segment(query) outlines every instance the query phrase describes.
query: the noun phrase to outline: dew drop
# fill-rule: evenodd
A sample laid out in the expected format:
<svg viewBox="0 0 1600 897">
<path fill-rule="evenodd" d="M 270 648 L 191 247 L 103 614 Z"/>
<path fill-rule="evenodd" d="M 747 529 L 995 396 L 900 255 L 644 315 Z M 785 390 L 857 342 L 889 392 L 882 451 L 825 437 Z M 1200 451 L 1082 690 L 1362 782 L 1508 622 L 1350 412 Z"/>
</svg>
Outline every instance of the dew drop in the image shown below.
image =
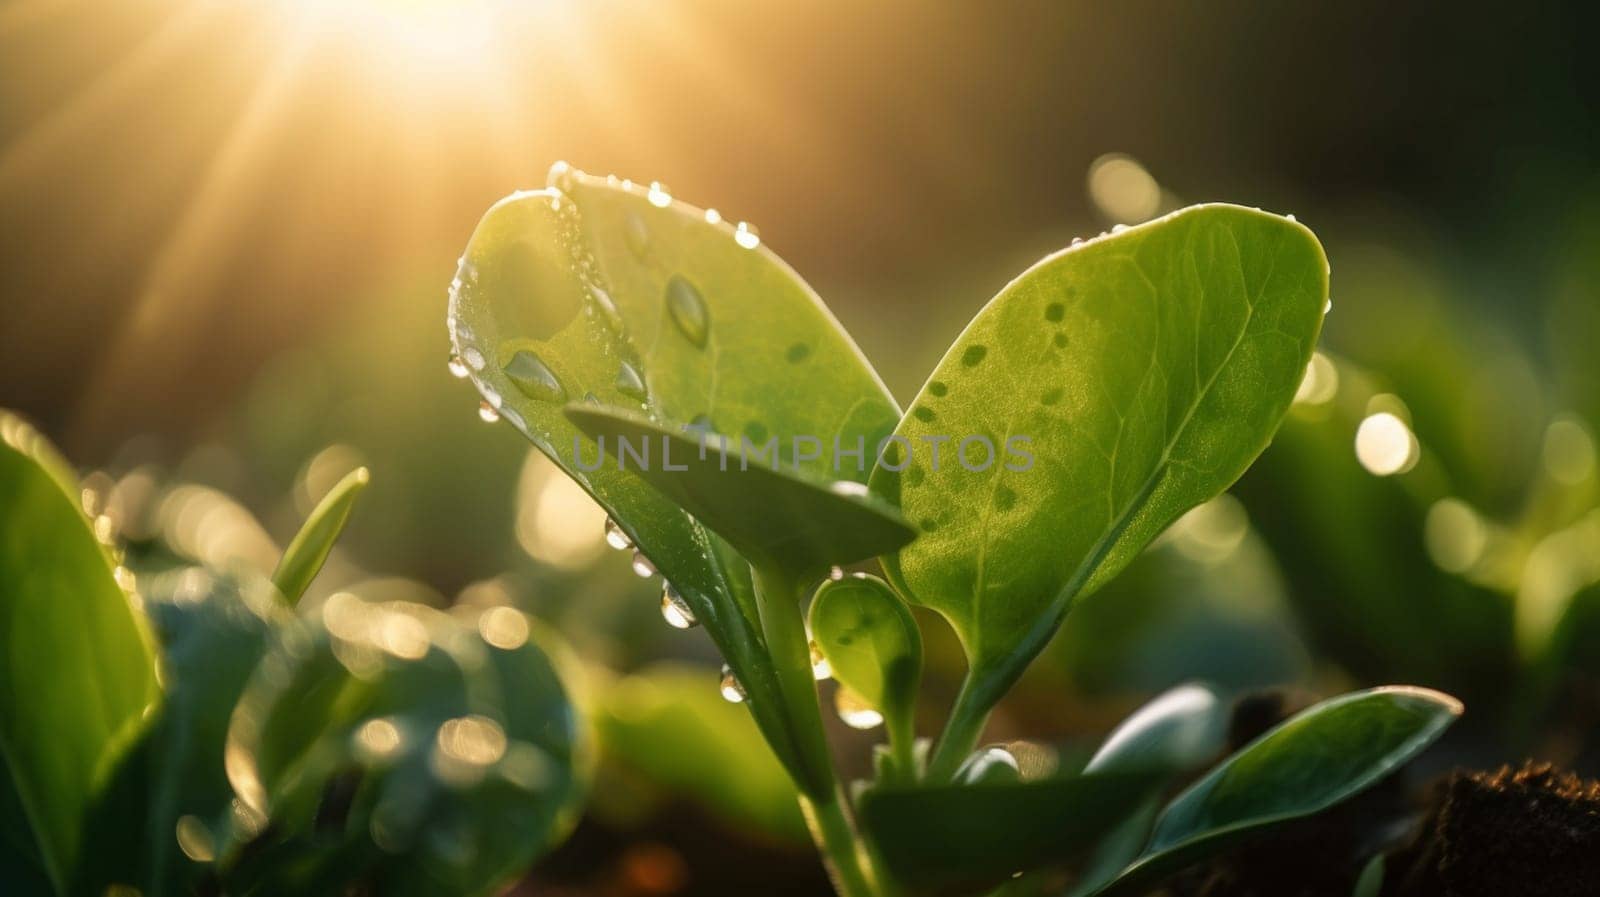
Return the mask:
<svg viewBox="0 0 1600 897">
<path fill-rule="evenodd" d="M 657 571 L 655 567 L 647 557 L 641 552 L 636 549 L 633 554 L 631 567 L 634 573 L 641 578 L 648 578 L 656 575 Z"/>
<path fill-rule="evenodd" d="M 613 329 L 618 330 L 622 328 L 622 321 L 620 313 L 609 293 L 597 286 L 590 285 L 589 296 L 594 304 L 605 318 L 607 322 Z"/>
<path fill-rule="evenodd" d="M 651 205 L 660 208 L 666 208 L 671 204 L 672 199 L 669 188 L 660 182 L 652 182 L 647 193 L 647 199 Z"/>
<path fill-rule="evenodd" d="M 617 367 L 617 391 L 630 398 L 637 399 L 642 402 L 648 397 L 644 384 L 644 379 L 634 366 L 625 361 Z"/>
<path fill-rule="evenodd" d="M 1285 216 L 1288 221 L 1293 222 L 1297 222 L 1297 219 L 1294 213 L 1290 213 Z"/>
<path fill-rule="evenodd" d="M 608 516 L 605 523 L 605 531 L 604 535 L 606 543 L 615 550 L 630 550 L 633 546 L 632 541 L 616 522 Z"/>
<path fill-rule="evenodd" d="M 936 416 L 935 412 L 930 408 L 926 406 L 917 406 L 913 411 L 914 418 L 924 422 L 930 422 L 934 420 Z"/>
<path fill-rule="evenodd" d="M 486 365 L 486 361 L 482 353 L 474 347 L 468 347 L 463 351 L 462 356 L 472 371 L 482 371 Z"/>
<path fill-rule="evenodd" d="M 843 568 L 837 565 L 833 565 L 830 569 L 828 577 L 830 581 L 838 582 L 844 578 L 844 572 Z"/>
<path fill-rule="evenodd" d="M 666 622 L 675 629 L 685 630 L 696 626 L 698 622 L 694 614 L 679 592 L 669 583 L 664 583 L 663 591 L 660 605 L 661 614 Z"/>
<path fill-rule="evenodd" d="M 486 400 L 480 402 L 478 413 L 479 417 L 485 422 L 490 423 L 495 423 L 500 419 L 500 415 L 497 409 L 490 403 Z"/>
<path fill-rule="evenodd" d="M 831 665 L 824 655 L 819 645 L 814 640 L 809 643 L 810 659 L 814 680 L 821 681 L 831 678 L 832 674 Z"/>
<path fill-rule="evenodd" d="M 1324 314 L 1330 313 L 1333 306 L 1332 302 L 1331 297 L 1326 300 L 1324 308 Z"/>
<path fill-rule="evenodd" d="M 838 480 L 829 484 L 829 490 L 837 495 L 854 498 L 863 498 L 869 495 L 869 490 L 866 485 L 850 480 Z"/>
<path fill-rule="evenodd" d="M 710 324 L 708 307 L 699 290 L 689 281 L 680 275 L 673 275 L 668 281 L 666 288 L 666 301 L 669 313 L 678 329 L 688 340 L 698 347 L 705 348 Z"/>
<path fill-rule="evenodd" d="M 563 160 L 554 163 L 548 171 L 546 179 L 546 186 L 559 190 L 563 193 L 571 193 L 576 184 L 577 171 L 567 162 Z"/>
<path fill-rule="evenodd" d="M 1074 246 L 1078 246 L 1086 242 L 1082 236 L 1072 238 L 1070 245 Z"/>
<path fill-rule="evenodd" d="M 636 258 L 642 261 L 648 257 L 650 237 L 646 224 L 637 214 L 629 213 L 624 221 L 624 236 L 629 249 Z"/>
<path fill-rule="evenodd" d="M 1064 304 L 1057 302 L 1053 302 L 1046 307 L 1045 316 L 1048 321 L 1055 322 L 1063 321 L 1065 310 Z"/>
<path fill-rule="evenodd" d="M 724 664 L 721 671 L 720 691 L 722 698 L 731 703 L 743 703 L 747 698 L 747 694 L 743 686 L 734 674 L 730 666 Z"/>
<path fill-rule="evenodd" d="M 453 355 L 449 357 L 448 366 L 449 373 L 456 379 L 463 379 L 468 376 L 469 370 L 464 360 L 458 355 Z"/>
<path fill-rule="evenodd" d="M 756 249 L 760 244 L 761 240 L 758 232 L 754 225 L 742 221 L 737 224 L 734 235 L 735 241 L 740 247 L 747 249 Z"/>
<path fill-rule="evenodd" d="M 719 211 L 714 208 L 709 208 L 705 210 L 704 219 L 708 224 L 718 224 L 722 222 L 723 218 Z"/>
<path fill-rule="evenodd" d="M 972 345 L 967 348 L 962 355 L 961 362 L 965 367 L 974 367 L 983 361 L 987 354 L 987 350 L 985 346 L 981 345 Z"/>
<path fill-rule="evenodd" d="M 882 724 L 884 720 L 883 715 L 857 694 L 848 688 L 840 687 L 835 693 L 835 709 L 840 719 L 848 726 L 861 730 L 872 729 Z"/>
<path fill-rule="evenodd" d="M 935 397 L 942 397 L 948 394 L 948 385 L 941 381 L 933 381 L 928 384 L 928 392 Z"/>
<path fill-rule="evenodd" d="M 1113 226 L 1111 230 L 1111 234 L 1119 234 L 1128 230 L 1128 225 L 1119 223 Z"/>
<path fill-rule="evenodd" d="M 517 350 L 503 367 L 504 373 L 523 394 L 535 400 L 558 403 L 566 400 L 567 394 L 557 377 L 537 355 L 528 350 Z"/>
</svg>

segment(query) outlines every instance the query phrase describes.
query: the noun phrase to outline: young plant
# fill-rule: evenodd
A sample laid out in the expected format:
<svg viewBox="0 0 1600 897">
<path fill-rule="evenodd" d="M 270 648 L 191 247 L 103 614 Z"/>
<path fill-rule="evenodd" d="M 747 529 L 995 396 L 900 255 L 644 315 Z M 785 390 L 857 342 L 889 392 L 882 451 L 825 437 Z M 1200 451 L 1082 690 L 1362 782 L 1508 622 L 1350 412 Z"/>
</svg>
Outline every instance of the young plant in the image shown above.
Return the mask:
<svg viewBox="0 0 1600 897">
<path fill-rule="evenodd" d="M 975 317 L 903 415 L 866 359 L 814 294 L 747 226 L 674 200 L 664 187 L 593 177 L 558 163 L 543 190 L 516 193 L 490 208 L 466 248 L 450 298 L 451 365 L 480 391 L 484 418 L 507 420 L 592 494 L 613 518 L 613 543 L 635 548 L 635 568 L 665 575 L 664 608 L 704 627 L 727 661 L 723 693 L 743 702 L 800 791 L 803 810 L 840 891 L 847 895 L 982 891 L 1014 876 L 1090 856 L 1078 893 L 1127 893 L 1265 826 L 1320 810 L 1359 791 L 1427 745 L 1460 711 L 1450 697 L 1418 689 L 1382 689 L 1342 697 L 1306 711 L 1237 753 L 1163 807 L 1161 788 L 1211 753 L 1192 749 L 1192 732 L 1214 725 L 1218 701 L 1168 698 L 1118 731 L 1089 768 L 1063 777 L 1026 781 L 1001 750 L 976 750 L 988 714 L 1080 600 L 1111 579 L 1178 516 L 1229 488 L 1270 441 L 1308 365 L 1326 307 L 1328 266 L 1315 236 L 1293 220 L 1226 204 L 1199 206 L 1071 246 L 1024 271 Z M 922 641 L 906 604 L 930 607 L 953 625 L 970 661 L 965 684 L 930 754 L 915 744 L 913 712 Z M 846 793 L 824 737 L 813 663 L 818 658 L 840 679 L 853 720 L 888 723 L 876 780 Z M 829 577 L 830 570 L 877 557 L 888 579 Z M 801 609 L 808 598 L 815 651 Z"/>
</svg>

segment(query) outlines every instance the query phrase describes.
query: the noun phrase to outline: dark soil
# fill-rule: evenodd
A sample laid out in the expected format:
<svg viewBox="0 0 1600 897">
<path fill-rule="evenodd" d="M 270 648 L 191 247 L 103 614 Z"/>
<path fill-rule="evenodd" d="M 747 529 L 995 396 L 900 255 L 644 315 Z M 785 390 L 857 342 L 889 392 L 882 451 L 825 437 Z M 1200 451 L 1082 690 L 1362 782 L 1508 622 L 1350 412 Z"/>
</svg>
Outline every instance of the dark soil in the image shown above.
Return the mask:
<svg viewBox="0 0 1600 897">
<path fill-rule="evenodd" d="M 1517 769 L 1452 773 L 1423 788 L 1420 801 L 1411 797 L 1402 770 L 1356 798 L 1325 813 L 1286 826 L 1172 882 L 1168 892 L 1176 897 L 1349 897 L 1362 867 L 1375 853 L 1386 853 L 1385 897 L 1600 897 L 1600 781 L 1584 780 L 1546 764 L 1528 763 Z M 1298 698 L 1271 693 L 1244 699 L 1236 708 L 1229 741 L 1242 745 L 1303 705 Z"/>
</svg>

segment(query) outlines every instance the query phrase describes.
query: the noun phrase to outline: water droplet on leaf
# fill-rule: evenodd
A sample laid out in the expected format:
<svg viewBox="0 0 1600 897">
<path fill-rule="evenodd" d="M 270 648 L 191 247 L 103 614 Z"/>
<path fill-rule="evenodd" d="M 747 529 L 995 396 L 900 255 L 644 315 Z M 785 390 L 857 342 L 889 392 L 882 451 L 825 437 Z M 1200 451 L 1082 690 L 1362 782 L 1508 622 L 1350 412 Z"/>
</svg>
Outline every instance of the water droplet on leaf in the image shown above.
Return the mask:
<svg viewBox="0 0 1600 897">
<path fill-rule="evenodd" d="M 702 295 L 692 283 L 680 275 L 673 275 L 666 285 L 666 300 L 669 313 L 680 332 L 691 342 L 701 348 L 705 346 L 710 325 L 708 308 Z"/>
<path fill-rule="evenodd" d="M 635 574 L 642 578 L 648 578 L 656 575 L 657 571 L 655 567 L 650 561 L 642 552 L 635 549 L 632 560 L 632 569 Z"/>
<path fill-rule="evenodd" d="M 719 211 L 713 208 L 709 208 L 705 210 L 704 219 L 708 224 L 718 224 L 722 222 L 722 216 Z"/>
<path fill-rule="evenodd" d="M 646 400 L 647 394 L 645 383 L 640 373 L 629 363 L 625 361 L 620 364 L 618 374 L 615 382 L 617 389 L 625 395 L 640 401 Z"/>
<path fill-rule="evenodd" d="M 468 376 L 469 370 L 464 360 L 459 355 L 453 355 L 449 358 L 448 365 L 449 372 L 455 379 L 462 379 Z"/>
<path fill-rule="evenodd" d="M 665 621 L 674 628 L 682 630 L 694 627 L 698 622 L 694 614 L 679 592 L 669 583 L 664 583 L 660 607 L 661 613 Z"/>
<path fill-rule="evenodd" d="M 624 222 L 624 238 L 632 254 L 638 259 L 642 261 L 646 259 L 649 253 L 649 246 L 650 238 L 647 226 L 637 214 L 629 213 Z"/>
<path fill-rule="evenodd" d="M 564 193 L 571 193 L 576 183 L 576 170 L 567 162 L 563 160 L 554 163 L 547 172 L 546 186 L 557 189 Z"/>
<path fill-rule="evenodd" d="M 831 678 L 831 665 L 823 654 L 818 644 L 814 640 L 809 643 L 810 658 L 814 680 L 821 681 Z"/>
<path fill-rule="evenodd" d="M 835 693 L 835 709 L 841 720 L 850 727 L 863 730 L 875 728 L 883 723 L 883 715 L 877 710 L 866 703 L 864 699 L 848 688 L 840 687 Z"/>
<path fill-rule="evenodd" d="M 491 423 L 497 422 L 500 418 L 499 412 L 486 400 L 480 402 L 478 410 L 478 415 L 484 422 Z"/>
<path fill-rule="evenodd" d="M 669 188 L 659 182 L 652 182 L 647 193 L 647 199 L 654 207 L 665 208 L 671 204 L 672 200 Z"/>
<path fill-rule="evenodd" d="M 610 547 L 617 550 L 630 550 L 634 545 L 631 540 L 615 521 L 607 517 L 605 525 L 605 540 Z"/>
<path fill-rule="evenodd" d="M 527 350 L 517 350 L 503 368 L 505 374 L 523 394 L 535 400 L 560 403 L 566 400 L 567 394 L 557 377 L 537 355 Z"/>
<path fill-rule="evenodd" d="M 731 703 L 741 703 L 746 700 L 747 694 L 743 686 L 734 674 L 730 666 L 724 664 L 721 671 L 720 692 L 723 698 Z"/>
<path fill-rule="evenodd" d="M 759 233 L 755 227 L 747 222 L 742 221 L 737 224 L 734 237 L 736 244 L 745 249 L 756 249 L 761 243 Z"/>
</svg>

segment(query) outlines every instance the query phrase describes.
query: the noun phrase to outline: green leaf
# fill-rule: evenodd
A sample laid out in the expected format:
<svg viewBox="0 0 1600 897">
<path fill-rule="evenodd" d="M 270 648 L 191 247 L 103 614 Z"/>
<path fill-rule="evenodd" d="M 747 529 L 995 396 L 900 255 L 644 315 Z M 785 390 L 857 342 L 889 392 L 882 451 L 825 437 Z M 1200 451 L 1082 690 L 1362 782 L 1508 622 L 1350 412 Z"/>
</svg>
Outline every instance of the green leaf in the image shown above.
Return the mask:
<svg viewBox="0 0 1600 897">
<path fill-rule="evenodd" d="M 1384 883 L 1386 863 L 1384 855 L 1380 853 L 1375 855 L 1363 868 L 1352 891 L 1352 897 L 1379 897 Z"/>
<path fill-rule="evenodd" d="M 158 695 L 148 636 L 112 574 L 112 563 L 78 506 L 79 489 L 69 468 L 33 428 L 10 413 L 0 412 L 0 654 L 5 670 L 0 677 L 0 755 L 31 829 L 38 855 L 56 888 L 63 888 L 84 855 L 81 834 L 85 814 L 121 751 Z"/>
<path fill-rule="evenodd" d="M 1177 797 L 1166 807 L 1140 857 L 1096 895 L 1138 895 L 1176 872 L 1236 843 L 1239 839 L 1275 824 L 1320 812 L 1358 794 L 1391 773 L 1431 744 L 1461 714 L 1462 706 L 1452 697 L 1426 689 L 1394 686 L 1352 693 L 1322 702 L 1284 722 L 1239 751 Z"/>
<path fill-rule="evenodd" d="M 821 457 L 805 464 L 821 477 L 865 480 L 851 457 L 833 471 L 835 435 L 845 453 L 862 444 L 865 464 L 899 417 L 898 407 L 864 358 L 807 285 L 766 247 L 744 248 L 729 225 L 710 222 L 701 210 L 609 179 L 592 177 L 558 164 L 547 190 L 513 194 L 490 208 L 471 237 L 452 291 L 449 321 L 453 348 L 486 402 L 589 491 L 686 601 L 749 693 L 748 706 L 789 771 L 815 790 L 824 786 L 798 762 L 797 739 L 781 715 L 782 699 L 758 632 L 750 574 L 744 561 L 634 473 L 608 465 L 589 472 L 572 463 L 583 436 L 561 413 L 565 401 L 585 399 L 642 410 L 666 420 L 695 421 L 763 445 L 772 437 L 817 436 L 823 443 Z"/>
<path fill-rule="evenodd" d="M 1157 769 L 1169 772 L 1180 772 L 1212 759 L 1224 747 L 1228 708 L 1213 690 L 1203 685 L 1191 683 L 1171 689 L 1143 706 L 1117 726 L 1087 763 L 1085 772 L 1133 769 Z"/>
<path fill-rule="evenodd" d="M 830 666 L 833 677 L 883 714 L 892 739 L 909 745 L 913 736 L 914 706 L 921 674 L 922 648 L 920 632 L 908 608 L 883 580 L 862 573 L 847 578 L 823 583 L 814 596 L 808 614 L 813 639 Z"/>
<path fill-rule="evenodd" d="M 337 593 L 286 633 L 258 666 L 230 723 L 225 768 L 255 835 L 224 867 L 226 889 L 264 893 L 341 893 L 353 887 L 396 895 L 466 895 L 490 893 L 565 835 L 573 823 L 588 763 L 578 719 L 555 667 L 538 643 L 552 638 L 518 611 L 500 606 L 483 611 L 474 625 L 435 610 L 403 602 L 368 603 L 348 593 Z"/>
<path fill-rule="evenodd" d="M 640 476 L 755 563 L 767 564 L 802 575 L 820 572 L 832 565 L 860 561 L 904 544 L 917 535 L 895 510 L 852 480 L 822 481 L 800 471 L 784 469 L 778 461 L 750 456 L 731 444 L 724 453 L 718 440 L 704 441 L 681 430 L 660 425 L 621 409 L 569 405 L 566 417 L 596 440 L 608 463 L 636 468 Z M 625 445 L 641 449 L 643 463 L 637 463 Z"/>
<path fill-rule="evenodd" d="M 340 480 L 320 501 L 286 549 L 272 577 L 272 581 L 291 607 L 296 604 L 321 568 L 348 519 L 356 499 L 370 481 L 370 475 L 366 467 L 358 467 Z"/>
<path fill-rule="evenodd" d="M 1027 782 L 940 785 L 909 788 L 874 788 L 862 794 L 861 821 L 893 879 L 911 893 L 920 895 L 977 893 L 1008 879 L 1015 873 L 1068 862 L 1094 844 L 1096 839 L 1134 810 L 1159 781 L 1159 776 L 1142 771 L 1100 773 Z"/>
<path fill-rule="evenodd" d="M 1228 707 L 1211 688 L 1191 683 L 1173 688 L 1141 707 L 1113 730 L 1086 765 L 1085 773 L 1142 769 L 1170 776 L 1201 766 L 1216 757 L 1225 744 Z M 1139 854 L 1147 840 L 1161 807 L 1159 794 L 1152 794 L 1131 814 L 1100 840 L 1077 878 L 1070 897 L 1090 894 L 1117 876 Z"/>
<path fill-rule="evenodd" d="M 190 844 L 210 845 L 213 853 L 232 838 L 232 790 L 224 770 L 225 743 L 231 716 L 245 686 L 271 640 L 274 627 L 292 619 L 272 583 L 263 576 L 245 573 L 223 576 L 192 568 L 155 576 L 144 589 L 146 610 L 160 650 L 165 696 L 160 709 L 125 756 L 94 808 L 86 837 L 99 845 L 94 862 L 82 865 L 74 892 L 98 895 L 114 884 L 133 885 L 148 897 L 194 893 L 211 866 L 183 854 L 177 835 L 181 819 Z M 131 830 L 143 841 L 128 851 L 114 852 L 105 849 Z"/>
<path fill-rule="evenodd" d="M 1025 271 L 984 308 L 946 354 L 896 431 L 911 457 L 890 458 L 873 474 L 872 489 L 896 501 L 923 536 L 885 561 L 889 577 L 909 599 L 940 612 L 954 625 L 967 653 L 981 697 L 991 705 L 1051 637 L 1074 601 L 1110 579 L 1175 518 L 1227 488 L 1268 444 L 1301 381 L 1320 329 L 1327 292 L 1327 262 L 1312 232 L 1291 220 L 1231 205 L 1197 206 L 1066 249 Z M 950 437 L 935 463 L 936 438 Z"/>
</svg>

